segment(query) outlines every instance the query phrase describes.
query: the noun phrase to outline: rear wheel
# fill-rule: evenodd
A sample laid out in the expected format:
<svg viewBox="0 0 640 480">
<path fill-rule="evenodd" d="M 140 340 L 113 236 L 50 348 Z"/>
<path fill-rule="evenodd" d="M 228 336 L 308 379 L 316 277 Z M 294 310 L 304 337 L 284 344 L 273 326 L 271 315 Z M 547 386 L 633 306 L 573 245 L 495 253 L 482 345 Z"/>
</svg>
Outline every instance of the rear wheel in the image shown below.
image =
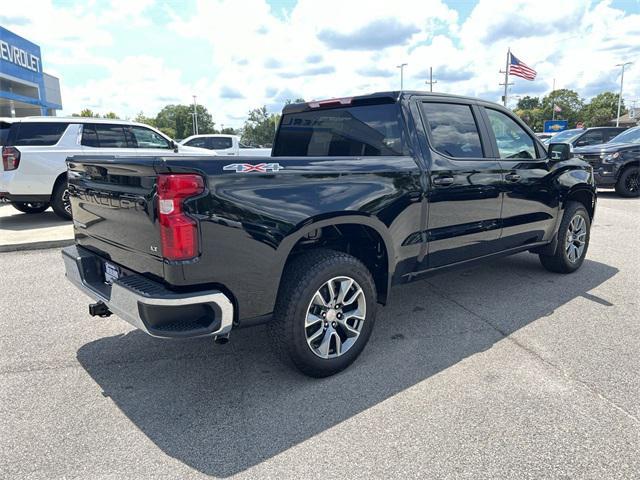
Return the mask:
<svg viewBox="0 0 640 480">
<path fill-rule="evenodd" d="M 71 207 L 67 182 L 66 177 L 63 179 L 58 181 L 54 188 L 51 200 L 51 204 L 52 208 L 57 215 L 64 219 L 69 220 L 72 218 L 71 211 Z"/>
<path fill-rule="evenodd" d="M 284 273 L 273 321 L 268 326 L 273 345 L 278 353 L 305 374 L 315 377 L 324 377 L 335 374 L 350 365 L 364 349 L 373 328 L 376 308 L 376 294 L 375 285 L 368 269 L 355 257 L 341 252 L 322 249 L 302 254 L 288 265 Z"/>
<path fill-rule="evenodd" d="M 631 167 L 627 167 L 622 173 L 619 178 L 615 188 L 617 193 L 624 197 L 636 197 L 640 196 L 640 167 L 633 166 Z"/>
<path fill-rule="evenodd" d="M 580 203 L 576 202 L 569 202 L 566 207 L 563 218 L 557 234 L 558 240 L 556 251 L 554 255 L 539 255 L 541 264 L 549 271 L 560 273 L 571 273 L 577 270 L 582 264 L 585 258 L 587 252 L 590 236 L 590 217 L 584 206 Z"/>
<path fill-rule="evenodd" d="M 11 204 L 14 208 L 23 213 L 31 214 L 35 214 L 44 212 L 50 206 L 48 202 L 11 202 Z"/>
</svg>

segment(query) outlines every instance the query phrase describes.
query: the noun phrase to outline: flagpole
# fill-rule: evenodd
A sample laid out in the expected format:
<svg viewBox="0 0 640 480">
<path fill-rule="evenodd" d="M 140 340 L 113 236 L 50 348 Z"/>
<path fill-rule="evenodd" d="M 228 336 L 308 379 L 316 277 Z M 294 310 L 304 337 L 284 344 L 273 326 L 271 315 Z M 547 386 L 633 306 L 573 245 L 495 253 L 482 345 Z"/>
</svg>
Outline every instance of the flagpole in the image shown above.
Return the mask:
<svg viewBox="0 0 640 480">
<path fill-rule="evenodd" d="M 504 91 L 503 103 L 506 108 L 507 106 L 507 97 L 509 78 L 509 68 L 510 52 L 510 48 L 509 46 L 506 58 L 505 74 Z"/>
</svg>

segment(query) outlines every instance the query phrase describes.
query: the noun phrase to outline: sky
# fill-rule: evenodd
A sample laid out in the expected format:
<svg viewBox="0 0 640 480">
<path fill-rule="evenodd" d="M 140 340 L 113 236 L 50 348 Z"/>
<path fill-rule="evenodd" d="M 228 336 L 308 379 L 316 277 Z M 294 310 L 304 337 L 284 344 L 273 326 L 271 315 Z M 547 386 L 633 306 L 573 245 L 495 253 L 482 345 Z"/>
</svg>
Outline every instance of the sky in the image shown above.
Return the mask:
<svg viewBox="0 0 640 480">
<path fill-rule="evenodd" d="M 241 127 L 249 110 L 266 104 L 269 112 L 279 112 L 286 99 L 321 99 L 400 89 L 400 64 L 405 62 L 404 89 L 426 90 L 429 67 L 434 68 L 434 91 L 474 96 L 500 102 L 507 48 L 539 74 L 533 82 L 513 77 L 510 92 L 513 104 L 520 95 L 545 95 L 555 88 L 572 88 L 587 100 L 602 91 L 619 91 L 621 62 L 632 61 L 624 76 L 624 98 L 628 104 L 637 99 L 640 107 L 640 0 L 564 1 L 432 0 L 89 0 L 11 0 L 4 3 L 0 15 L 0 25 L 41 46 L 44 71 L 60 78 L 64 108 L 60 115 L 69 115 L 87 107 L 101 113 L 112 111 L 123 117 L 133 117 L 140 112 L 153 117 L 165 104 L 193 102 L 193 95 L 208 108 L 217 126 Z"/>
</svg>

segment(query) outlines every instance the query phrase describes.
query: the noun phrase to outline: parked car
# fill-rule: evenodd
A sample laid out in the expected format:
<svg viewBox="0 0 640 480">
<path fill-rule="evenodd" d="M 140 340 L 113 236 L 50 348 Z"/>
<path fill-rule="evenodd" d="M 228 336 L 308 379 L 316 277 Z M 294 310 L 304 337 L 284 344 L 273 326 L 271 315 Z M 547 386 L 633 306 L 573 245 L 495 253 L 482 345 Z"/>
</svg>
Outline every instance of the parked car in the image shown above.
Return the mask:
<svg viewBox="0 0 640 480">
<path fill-rule="evenodd" d="M 66 219 L 71 218 L 66 181 L 67 174 L 65 161 L 68 156 L 84 153 L 96 153 L 112 155 L 134 154 L 141 155 L 172 155 L 179 154 L 202 155 L 215 155 L 206 150 L 178 145 L 171 139 L 158 130 L 143 124 L 119 120 L 75 117 L 69 118 L 45 117 L 0 119 L 3 170 L 0 177 L 0 197 L 9 200 L 15 208 L 25 213 L 39 213 L 51 206 L 56 214 Z"/>
<path fill-rule="evenodd" d="M 591 127 L 593 128 L 579 129 L 575 129 L 565 130 L 554 135 L 551 139 L 547 139 L 548 144 L 551 140 L 555 143 L 561 143 L 561 142 L 570 144 L 572 148 L 606 143 L 616 136 L 623 132 L 627 128 L 623 127 Z"/>
<path fill-rule="evenodd" d="M 550 139 L 555 135 L 555 133 L 541 132 L 534 133 L 538 139 L 544 142 L 549 140 Z"/>
<path fill-rule="evenodd" d="M 232 329 L 267 322 L 273 346 L 303 372 L 312 376 L 329 376 L 349 366 L 362 351 L 372 331 L 378 303 L 385 305 L 391 286 L 474 263 L 524 251 L 538 254 L 543 267 L 557 273 L 574 273 L 585 259 L 597 199 L 591 166 L 571 157 L 567 144 L 552 144 L 548 153 L 530 129 L 510 111 L 493 103 L 459 96 L 404 91 L 286 105 L 270 158 L 257 160 L 247 156 L 209 163 L 198 159 L 126 157 L 106 160 L 94 155 L 77 155 L 67 160 L 76 244 L 63 250 L 67 278 L 97 302 L 89 307 L 92 315 L 109 316 L 112 312 L 154 337 L 175 338 L 210 336 L 226 342 Z"/>
<path fill-rule="evenodd" d="M 194 135 L 187 138 L 180 142 L 181 145 L 203 148 L 215 151 L 218 155 L 237 156 L 241 154 L 247 156 L 268 156 L 272 153 L 270 148 L 262 148 L 250 147 L 243 145 L 240 141 L 240 137 L 236 135 L 222 134 L 202 134 L 200 135 Z"/>
<path fill-rule="evenodd" d="M 621 133 L 607 143 L 585 147 L 575 148 L 573 152 L 574 156 L 591 164 L 594 170 L 596 185 L 600 187 L 614 187 L 618 194 L 625 197 L 640 197 L 640 127 L 635 127 Z"/>
</svg>

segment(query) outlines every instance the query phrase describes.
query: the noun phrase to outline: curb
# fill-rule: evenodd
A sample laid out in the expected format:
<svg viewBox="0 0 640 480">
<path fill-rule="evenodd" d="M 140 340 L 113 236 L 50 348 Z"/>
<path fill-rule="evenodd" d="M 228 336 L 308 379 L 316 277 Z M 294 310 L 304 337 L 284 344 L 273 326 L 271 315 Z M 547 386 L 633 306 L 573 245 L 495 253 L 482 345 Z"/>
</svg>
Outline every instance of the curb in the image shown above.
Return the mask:
<svg viewBox="0 0 640 480">
<path fill-rule="evenodd" d="M 69 239 L 64 239 L 52 240 L 36 242 L 31 242 L 14 244 L 0 245 L 0 252 L 25 251 L 42 249 L 59 248 L 67 246 L 74 245 L 75 239 L 71 238 Z"/>
</svg>

